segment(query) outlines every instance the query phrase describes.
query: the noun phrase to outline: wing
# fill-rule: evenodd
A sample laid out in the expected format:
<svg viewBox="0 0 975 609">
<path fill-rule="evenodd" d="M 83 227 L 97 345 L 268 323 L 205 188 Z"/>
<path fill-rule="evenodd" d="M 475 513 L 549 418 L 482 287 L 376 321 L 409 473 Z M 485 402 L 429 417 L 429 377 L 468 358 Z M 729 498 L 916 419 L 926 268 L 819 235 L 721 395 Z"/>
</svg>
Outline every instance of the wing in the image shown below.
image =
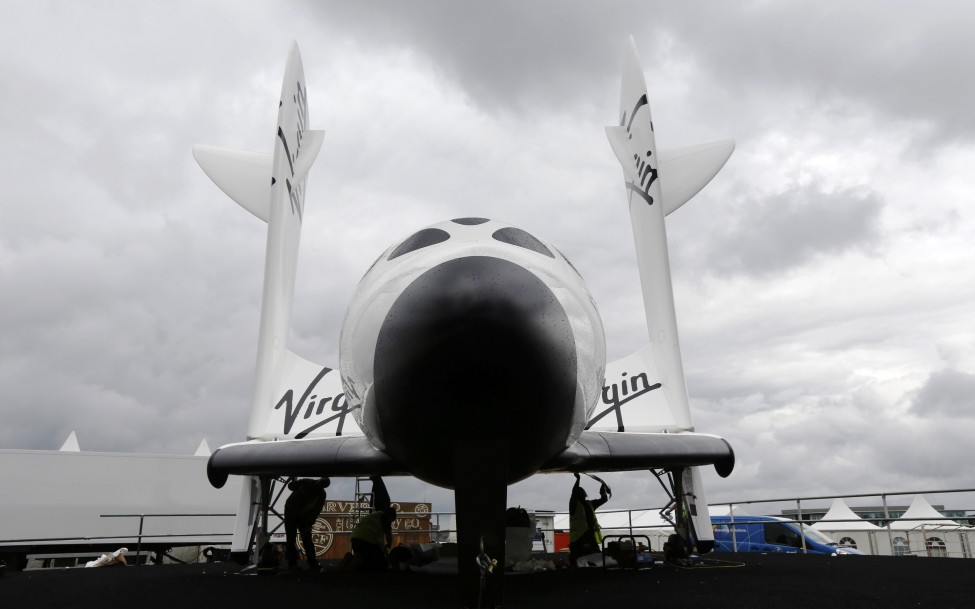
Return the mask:
<svg viewBox="0 0 975 609">
<path fill-rule="evenodd" d="M 364 436 L 334 436 L 301 440 L 263 441 L 252 441 L 223 446 L 215 451 L 208 460 L 207 471 L 208 479 L 214 487 L 221 488 L 226 482 L 229 475 L 316 477 L 323 476 L 344 476 L 409 475 L 407 469 L 384 453 L 374 448 Z"/>
<path fill-rule="evenodd" d="M 652 433 L 584 431 L 578 441 L 543 466 L 539 472 L 627 471 L 644 470 L 654 468 L 674 468 L 713 465 L 720 476 L 727 477 L 733 469 L 735 460 L 734 451 L 726 440 L 717 436 L 695 433 Z"/>
</svg>

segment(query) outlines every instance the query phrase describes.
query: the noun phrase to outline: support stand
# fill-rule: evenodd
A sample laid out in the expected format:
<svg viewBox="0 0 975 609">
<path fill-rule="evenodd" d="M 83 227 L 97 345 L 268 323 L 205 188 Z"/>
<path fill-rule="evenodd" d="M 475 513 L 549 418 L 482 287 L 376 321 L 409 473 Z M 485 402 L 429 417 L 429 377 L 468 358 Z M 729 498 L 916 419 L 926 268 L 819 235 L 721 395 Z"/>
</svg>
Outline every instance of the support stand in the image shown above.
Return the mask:
<svg viewBox="0 0 975 609">
<path fill-rule="evenodd" d="M 247 574 L 255 569 L 259 573 L 277 570 L 277 560 L 273 553 L 273 548 L 270 544 L 271 535 L 283 524 L 283 516 L 273 508 L 287 487 L 287 483 L 291 479 L 283 480 L 262 475 L 259 479 L 258 500 L 254 523 L 248 549 L 251 564 L 240 571 Z M 282 521 L 273 529 L 269 529 L 269 517 L 272 513 Z M 274 484 L 279 481 L 282 483 L 277 495 L 274 494 Z"/>
<path fill-rule="evenodd" d="M 675 533 L 667 542 L 664 549 L 665 561 L 675 564 L 686 564 L 690 558 L 696 539 L 693 520 L 689 516 L 689 508 L 683 482 L 684 476 L 684 468 L 679 468 L 672 470 L 650 470 L 669 496 L 670 500 L 666 506 L 661 510 L 660 515 L 674 527 Z"/>
</svg>

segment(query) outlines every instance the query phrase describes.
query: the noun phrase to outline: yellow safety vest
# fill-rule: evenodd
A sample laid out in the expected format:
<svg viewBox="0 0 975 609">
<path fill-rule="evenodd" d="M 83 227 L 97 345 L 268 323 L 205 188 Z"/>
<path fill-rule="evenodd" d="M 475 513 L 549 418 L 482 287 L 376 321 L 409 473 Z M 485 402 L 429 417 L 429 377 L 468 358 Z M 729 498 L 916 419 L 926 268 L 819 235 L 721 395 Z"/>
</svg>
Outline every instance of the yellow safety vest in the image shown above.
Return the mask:
<svg viewBox="0 0 975 609">
<path fill-rule="evenodd" d="M 360 539 L 364 541 L 381 547 L 385 546 L 385 534 L 383 524 L 384 513 L 376 511 L 369 514 L 360 519 L 359 523 L 354 527 L 351 536 L 352 539 Z"/>
<path fill-rule="evenodd" d="M 601 544 L 602 541 L 601 530 L 595 515 L 595 511 L 588 500 L 581 500 L 576 503 L 576 507 L 570 516 L 570 542 L 575 542 L 582 538 L 589 529 L 587 514 L 591 514 L 594 525 L 593 535 L 597 544 Z"/>
</svg>

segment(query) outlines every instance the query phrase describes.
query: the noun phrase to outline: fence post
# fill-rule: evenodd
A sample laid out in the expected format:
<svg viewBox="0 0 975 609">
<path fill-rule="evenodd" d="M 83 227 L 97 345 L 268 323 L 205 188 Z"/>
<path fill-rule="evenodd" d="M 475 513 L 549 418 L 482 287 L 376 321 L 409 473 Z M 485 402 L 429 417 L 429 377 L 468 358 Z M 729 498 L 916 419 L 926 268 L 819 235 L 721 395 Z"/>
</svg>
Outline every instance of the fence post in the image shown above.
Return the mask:
<svg viewBox="0 0 975 609">
<path fill-rule="evenodd" d="M 893 537 L 892 535 L 890 517 L 887 502 L 887 498 L 886 494 L 881 494 L 884 510 L 885 524 L 887 531 L 890 551 L 892 555 L 897 555 L 893 544 Z"/>
<path fill-rule="evenodd" d="M 140 567 L 141 563 L 140 560 L 141 544 L 143 532 L 144 519 L 145 515 L 140 513 L 140 520 L 138 536 L 136 555 L 136 565 Z"/>
<path fill-rule="evenodd" d="M 729 504 L 730 525 L 732 536 L 733 548 L 734 552 L 738 552 L 737 540 L 736 535 L 736 529 L 734 515 L 734 504 L 730 503 Z"/>
<path fill-rule="evenodd" d="M 801 546 L 803 554 L 807 554 L 807 548 L 805 536 L 804 531 L 804 525 L 802 520 L 801 499 L 797 497 L 796 501 L 797 507 L 797 518 L 798 522 L 801 541 Z"/>
</svg>

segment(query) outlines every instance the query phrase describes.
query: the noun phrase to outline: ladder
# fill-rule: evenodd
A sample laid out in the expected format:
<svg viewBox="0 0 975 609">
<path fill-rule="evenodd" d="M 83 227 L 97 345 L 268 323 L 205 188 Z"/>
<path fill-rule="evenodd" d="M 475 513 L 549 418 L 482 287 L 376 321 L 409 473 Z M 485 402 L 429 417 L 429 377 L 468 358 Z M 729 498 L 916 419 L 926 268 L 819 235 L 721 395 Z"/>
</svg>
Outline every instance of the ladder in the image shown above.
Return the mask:
<svg viewBox="0 0 975 609">
<path fill-rule="evenodd" d="M 359 523 L 360 519 L 373 511 L 374 497 L 370 487 L 372 483 L 370 477 L 356 477 L 355 482 L 354 504 L 353 509 L 349 512 L 353 520 L 353 526 Z M 369 484 L 370 491 L 364 490 L 366 484 Z"/>
</svg>

